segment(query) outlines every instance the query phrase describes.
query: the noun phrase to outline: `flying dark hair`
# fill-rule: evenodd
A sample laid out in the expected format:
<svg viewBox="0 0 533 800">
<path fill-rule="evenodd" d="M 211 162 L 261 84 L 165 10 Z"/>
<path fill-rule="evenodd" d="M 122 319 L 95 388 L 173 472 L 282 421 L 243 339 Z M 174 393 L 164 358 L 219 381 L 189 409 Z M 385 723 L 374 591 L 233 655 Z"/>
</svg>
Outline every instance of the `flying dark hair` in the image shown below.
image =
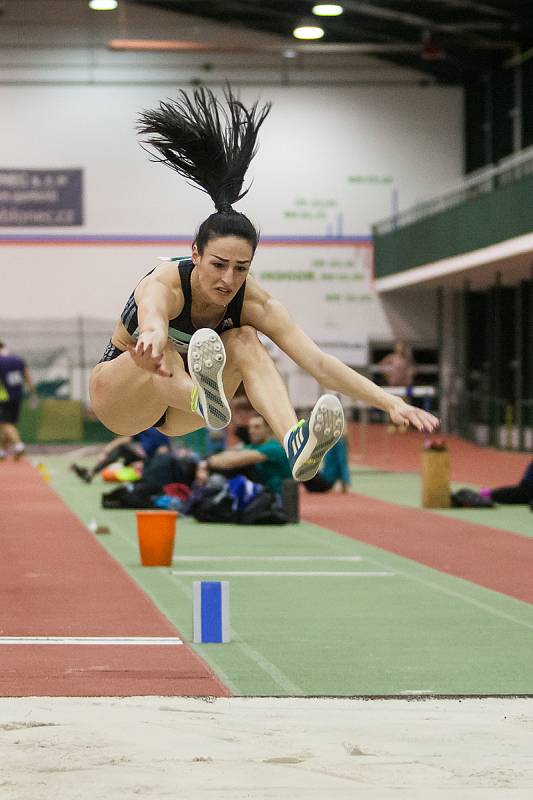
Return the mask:
<svg viewBox="0 0 533 800">
<path fill-rule="evenodd" d="M 211 90 L 204 88 L 195 89 L 191 96 L 182 90 L 175 101 L 161 102 L 158 109 L 144 112 L 139 116 L 138 132 L 147 138 L 141 142 L 159 153 L 151 159 L 165 164 L 211 197 L 217 211 L 200 225 L 195 239 L 200 255 L 207 241 L 218 236 L 238 236 L 250 242 L 255 251 L 259 233 L 245 215 L 232 209 L 232 205 L 244 196 L 250 187 L 242 190 L 245 175 L 251 161 L 257 151 L 257 134 L 272 105 L 268 103 L 259 108 L 257 100 L 249 109 L 236 98 L 228 85 L 224 92 L 227 108 L 216 98 Z"/>
</svg>

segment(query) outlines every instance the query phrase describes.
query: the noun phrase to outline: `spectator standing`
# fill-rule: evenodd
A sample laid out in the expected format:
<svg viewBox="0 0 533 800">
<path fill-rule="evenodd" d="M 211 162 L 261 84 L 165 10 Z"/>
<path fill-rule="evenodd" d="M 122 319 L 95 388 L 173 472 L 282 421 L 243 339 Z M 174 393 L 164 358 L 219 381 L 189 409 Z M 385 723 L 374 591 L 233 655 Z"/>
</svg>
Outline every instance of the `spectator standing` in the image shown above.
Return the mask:
<svg viewBox="0 0 533 800">
<path fill-rule="evenodd" d="M 403 340 L 396 340 L 393 351 L 387 355 L 379 362 L 377 366 L 382 373 L 388 386 L 403 387 L 411 387 L 416 369 L 416 365 L 409 347 Z"/>
<path fill-rule="evenodd" d="M 10 453 L 18 460 L 25 452 L 25 446 L 21 439 L 17 428 L 24 391 L 25 385 L 31 395 L 35 396 L 35 389 L 29 371 L 23 358 L 14 354 L 10 354 L 5 344 L 0 341 L 0 460 Z"/>
</svg>

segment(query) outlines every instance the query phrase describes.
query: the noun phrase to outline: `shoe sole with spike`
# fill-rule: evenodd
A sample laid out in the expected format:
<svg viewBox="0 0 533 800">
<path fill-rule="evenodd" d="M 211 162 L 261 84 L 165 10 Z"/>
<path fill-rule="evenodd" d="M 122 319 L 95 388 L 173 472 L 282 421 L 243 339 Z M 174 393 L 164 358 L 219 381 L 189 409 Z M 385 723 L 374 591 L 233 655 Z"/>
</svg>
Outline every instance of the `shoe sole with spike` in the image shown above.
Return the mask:
<svg viewBox="0 0 533 800">
<path fill-rule="evenodd" d="M 221 339 L 213 329 L 203 328 L 196 331 L 191 338 L 188 349 L 188 366 L 190 375 L 198 394 L 198 399 L 201 407 L 200 412 L 208 428 L 216 430 L 227 427 L 231 420 L 231 411 L 224 390 L 222 378 L 226 357 L 224 346 Z"/>
<path fill-rule="evenodd" d="M 319 469 L 323 458 L 327 452 L 340 438 L 344 429 L 344 415 L 342 406 L 336 395 L 326 394 L 320 397 L 313 409 L 308 423 L 309 429 L 308 440 L 293 465 L 292 471 L 294 479 L 300 481 L 306 481 L 315 476 Z"/>
</svg>

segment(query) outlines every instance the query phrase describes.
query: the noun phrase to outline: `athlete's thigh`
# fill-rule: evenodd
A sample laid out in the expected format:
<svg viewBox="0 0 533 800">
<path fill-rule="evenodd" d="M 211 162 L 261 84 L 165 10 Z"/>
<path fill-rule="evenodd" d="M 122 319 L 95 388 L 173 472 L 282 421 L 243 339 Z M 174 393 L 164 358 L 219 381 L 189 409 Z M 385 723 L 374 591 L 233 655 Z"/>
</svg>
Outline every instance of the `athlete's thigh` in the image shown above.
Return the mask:
<svg viewBox="0 0 533 800">
<path fill-rule="evenodd" d="M 92 408 L 99 419 L 111 430 L 121 435 L 132 435 L 152 426 L 163 416 L 168 404 L 165 398 L 158 393 L 149 373 L 144 374 L 134 363 L 128 353 L 123 353 L 110 361 L 99 362 L 94 369 L 90 381 L 90 392 Z"/>
</svg>

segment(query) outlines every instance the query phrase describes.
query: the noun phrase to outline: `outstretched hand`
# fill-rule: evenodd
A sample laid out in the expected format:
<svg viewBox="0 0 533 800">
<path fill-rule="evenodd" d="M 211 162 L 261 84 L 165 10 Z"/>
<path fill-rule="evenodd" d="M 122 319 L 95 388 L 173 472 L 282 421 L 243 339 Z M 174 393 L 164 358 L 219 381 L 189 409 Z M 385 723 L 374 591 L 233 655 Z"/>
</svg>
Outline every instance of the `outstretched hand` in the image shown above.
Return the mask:
<svg viewBox="0 0 533 800">
<path fill-rule="evenodd" d="M 150 331 L 140 335 L 136 345 L 129 345 L 128 350 L 133 360 L 137 366 L 155 374 L 165 377 L 172 377 L 172 373 L 167 370 L 163 363 L 163 349 L 166 341 L 163 343 L 159 341 L 160 337 L 157 333 Z"/>
<path fill-rule="evenodd" d="M 395 425 L 402 426 L 412 425 L 413 427 L 422 432 L 433 433 L 439 426 L 439 420 L 434 415 L 419 408 L 406 403 L 402 403 L 395 406 L 389 413 L 390 419 Z"/>
</svg>

